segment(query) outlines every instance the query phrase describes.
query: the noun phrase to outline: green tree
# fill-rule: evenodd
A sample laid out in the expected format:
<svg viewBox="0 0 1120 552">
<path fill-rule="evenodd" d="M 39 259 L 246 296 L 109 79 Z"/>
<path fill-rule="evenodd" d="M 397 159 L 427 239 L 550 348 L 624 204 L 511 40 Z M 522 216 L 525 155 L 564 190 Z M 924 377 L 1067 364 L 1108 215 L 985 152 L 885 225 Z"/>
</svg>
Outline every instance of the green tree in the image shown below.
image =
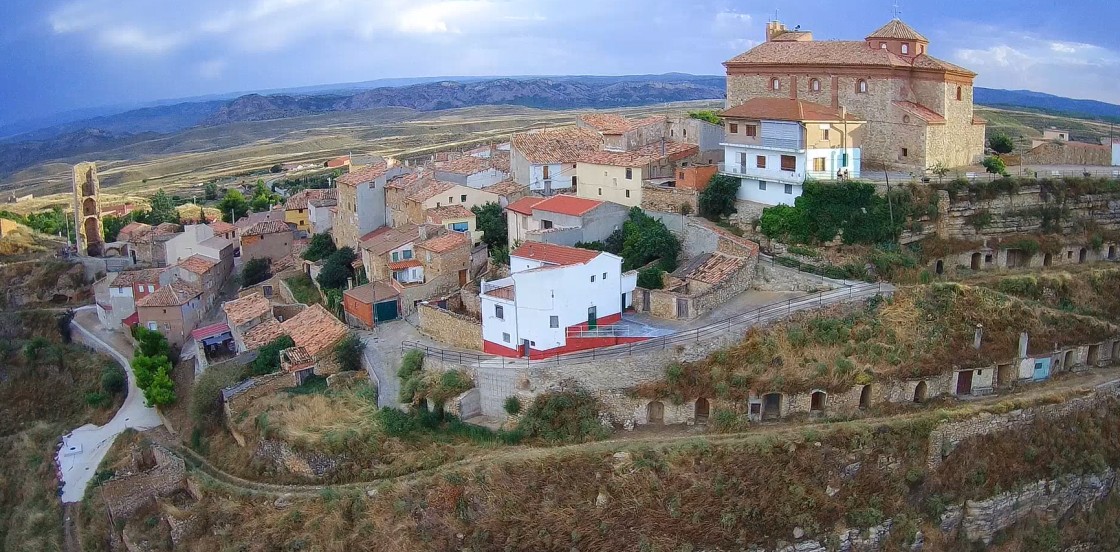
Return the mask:
<svg viewBox="0 0 1120 552">
<path fill-rule="evenodd" d="M 134 221 L 134 213 L 130 213 L 122 217 L 118 217 L 113 215 L 107 215 L 102 218 L 103 235 L 105 242 L 114 242 L 118 239 L 120 230 L 128 224 Z"/>
<path fill-rule="evenodd" d="M 506 247 L 508 240 L 508 221 L 503 209 L 498 203 L 490 202 L 483 205 L 471 207 L 476 217 L 476 228 L 484 233 L 482 240 L 491 252 L 501 247 Z"/>
<path fill-rule="evenodd" d="M 1010 136 L 1002 132 L 995 132 L 989 139 L 989 147 L 998 154 L 1006 154 L 1011 153 L 1014 149 L 1014 144 Z"/>
<path fill-rule="evenodd" d="M 205 185 L 204 190 L 204 196 L 206 200 L 210 201 L 217 200 L 219 191 L 216 182 L 210 182 Z"/>
<path fill-rule="evenodd" d="M 690 112 L 689 116 L 694 119 L 705 121 L 713 124 L 720 125 L 722 124 L 722 120 L 719 116 L 717 112 L 710 110 L 699 110 L 701 111 Z"/>
<path fill-rule="evenodd" d="M 623 270 L 637 269 L 657 259 L 662 270 L 671 271 L 677 267 L 677 260 L 680 250 L 680 242 L 662 222 L 647 215 L 639 207 L 633 207 L 630 211 L 628 220 L 623 223 L 621 255 L 624 259 Z M 612 240 L 608 238 L 608 249 Z"/>
<path fill-rule="evenodd" d="M 106 367 L 102 372 L 100 380 L 103 391 L 110 395 L 115 395 L 126 390 L 127 382 L 124 372 L 118 367 L 114 365 Z"/>
<path fill-rule="evenodd" d="M 321 287 L 328 289 L 345 289 L 348 279 L 354 276 L 352 264 L 357 257 L 353 250 L 349 247 L 344 247 L 331 254 L 327 257 L 319 274 L 317 280 Z"/>
<path fill-rule="evenodd" d="M 245 263 L 241 276 L 241 282 L 243 286 L 251 286 L 266 280 L 272 276 L 271 269 L 271 259 L 265 257 L 252 259 Z"/>
<path fill-rule="evenodd" d="M 151 357 L 138 354 L 133 357 L 131 364 L 139 388 L 145 390 L 151 385 L 156 375 L 160 370 L 171 366 L 169 359 L 163 355 Z"/>
<path fill-rule="evenodd" d="M 716 174 L 710 179 L 708 185 L 699 195 L 699 214 L 710 220 L 716 221 L 735 212 L 735 201 L 741 182 L 739 178 Z"/>
<path fill-rule="evenodd" d="M 137 351 L 141 355 L 150 357 L 163 356 L 171 359 L 171 347 L 165 336 L 156 330 L 151 330 L 142 326 L 137 326 L 133 332 L 134 336 L 138 343 Z"/>
<path fill-rule="evenodd" d="M 218 207 L 222 213 L 222 220 L 231 223 L 247 215 L 249 211 L 249 205 L 242 193 L 236 190 L 228 190 L 223 199 L 219 202 Z"/>
<path fill-rule="evenodd" d="M 170 376 L 170 364 L 159 368 L 153 376 L 152 380 L 148 386 L 143 389 L 146 404 L 149 406 L 163 406 L 175 402 L 176 398 L 174 391 L 174 384 Z"/>
<path fill-rule="evenodd" d="M 940 184 L 943 180 L 944 176 L 945 176 L 951 171 L 942 161 L 938 161 L 930 170 L 933 174 L 937 176 Z"/>
<path fill-rule="evenodd" d="M 274 164 L 270 169 L 270 173 L 276 174 L 277 173 L 283 172 L 283 166 L 279 164 Z"/>
<path fill-rule="evenodd" d="M 254 212 L 264 212 L 270 210 L 272 206 L 271 198 L 266 195 L 264 196 L 255 196 L 250 203 L 251 210 Z"/>
<path fill-rule="evenodd" d="M 648 289 L 661 289 L 663 286 L 663 277 L 664 271 L 657 267 L 652 267 L 638 272 L 637 285 L 640 287 Z"/>
<path fill-rule="evenodd" d="M 256 376 L 263 375 L 275 372 L 279 370 L 280 364 L 279 355 L 282 350 L 296 346 L 291 337 L 287 335 L 282 335 L 259 349 L 258 355 L 249 366 L 251 376 Z"/>
<path fill-rule="evenodd" d="M 998 174 L 1005 176 L 1007 175 L 1006 167 L 1004 161 L 1000 158 L 996 156 L 989 156 L 984 158 L 982 164 L 988 173 Z"/>
<path fill-rule="evenodd" d="M 334 349 L 335 359 L 338 363 L 342 371 L 356 371 L 362 369 L 361 361 L 363 352 L 365 348 L 365 343 L 361 340 L 357 334 L 350 333 L 339 342 Z"/>
<path fill-rule="evenodd" d="M 155 225 L 169 222 L 174 223 L 179 223 L 179 215 L 172 198 L 161 189 L 155 193 L 150 200 L 151 206 L 148 216 L 150 224 Z"/>
<path fill-rule="evenodd" d="M 336 251 L 336 247 L 330 234 L 326 232 L 313 235 L 307 247 L 302 255 L 303 259 L 314 262 L 327 257 Z"/>
</svg>

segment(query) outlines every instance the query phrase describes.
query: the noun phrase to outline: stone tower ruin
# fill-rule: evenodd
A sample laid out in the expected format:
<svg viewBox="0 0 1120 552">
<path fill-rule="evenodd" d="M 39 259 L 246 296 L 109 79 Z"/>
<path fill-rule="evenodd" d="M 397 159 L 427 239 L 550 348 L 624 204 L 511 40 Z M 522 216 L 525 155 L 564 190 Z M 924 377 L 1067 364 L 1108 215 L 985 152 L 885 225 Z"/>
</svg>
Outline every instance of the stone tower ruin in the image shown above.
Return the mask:
<svg viewBox="0 0 1120 552">
<path fill-rule="evenodd" d="M 73 171 L 74 217 L 77 239 L 78 251 L 93 256 L 100 256 L 103 249 L 103 238 L 100 201 L 99 195 L 100 187 L 96 164 L 92 162 L 83 162 L 74 166 Z"/>
</svg>

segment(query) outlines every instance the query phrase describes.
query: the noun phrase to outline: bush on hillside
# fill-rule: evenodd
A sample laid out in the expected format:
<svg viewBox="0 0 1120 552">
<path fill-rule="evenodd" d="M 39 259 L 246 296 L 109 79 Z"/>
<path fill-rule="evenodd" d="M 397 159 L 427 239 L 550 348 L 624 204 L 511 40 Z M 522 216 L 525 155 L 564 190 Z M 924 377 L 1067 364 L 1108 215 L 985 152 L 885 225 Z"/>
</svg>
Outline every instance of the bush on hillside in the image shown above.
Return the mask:
<svg viewBox="0 0 1120 552">
<path fill-rule="evenodd" d="M 551 442 L 581 442 L 605 438 L 610 432 L 599 422 L 600 403 L 586 391 L 577 390 L 541 394 L 537 396 L 521 417 L 518 424 L 518 431 L 528 438 L 534 437 Z"/>
</svg>

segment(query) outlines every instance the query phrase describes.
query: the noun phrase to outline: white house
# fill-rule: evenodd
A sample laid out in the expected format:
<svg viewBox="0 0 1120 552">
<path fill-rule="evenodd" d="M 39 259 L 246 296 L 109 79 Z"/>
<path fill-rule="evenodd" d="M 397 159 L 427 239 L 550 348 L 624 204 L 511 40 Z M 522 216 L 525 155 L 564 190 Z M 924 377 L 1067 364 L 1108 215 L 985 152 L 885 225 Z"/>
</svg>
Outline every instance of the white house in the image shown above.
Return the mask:
<svg viewBox="0 0 1120 552">
<path fill-rule="evenodd" d="M 542 129 L 514 134 L 511 140 L 510 171 L 515 181 L 520 184 L 529 186 L 531 190 L 549 195 L 555 190 L 570 190 L 576 183 L 576 162 L 584 152 L 599 150 L 603 138 L 594 130 L 577 127 L 565 127 L 555 129 Z"/>
<path fill-rule="evenodd" d="M 217 260 L 222 260 L 222 250 L 233 246 L 233 242 L 220 236 L 216 236 L 211 226 L 204 224 L 186 225 L 183 232 L 176 235 L 166 242 L 166 256 L 168 264 L 173 265 L 198 254 Z"/>
<path fill-rule="evenodd" d="M 1118 140 L 1114 140 L 1111 146 L 1111 164 L 1114 166 L 1120 166 L 1120 139 L 1116 139 Z"/>
<path fill-rule="evenodd" d="M 472 188 L 479 189 L 490 186 L 507 179 L 509 175 L 491 162 L 489 153 L 485 158 L 472 155 L 465 155 L 456 159 L 435 163 L 433 170 L 434 175 L 437 180 L 451 182 Z M 487 148 L 487 152 L 491 151 Z"/>
<path fill-rule="evenodd" d="M 836 179 L 839 172 L 849 178 L 858 178 L 860 174 L 860 144 L 864 134 L 863 121 L 841 109 L 794 99 L 757 97 L 723 112 L 725 131 L 723 145 L 725 162 L 720 165 L 720 173 L 742 179 L 737 199 L 768 205 L 791 204 L 801 194 L 804 181 L 808 179 L 821 180 Z"/>
<path fill-rule="evenodd" d="M 481 308 L 484 350 L 488 353 L 511 357 L 526 356 L 538 358 L 574 351 L 636 341 L 644 338 L 617 337 L 608 327 L 620 321 L 623 310 L 631 305 L 637 277 L 636 271 L 621 273 L 622 258 L 608 253 L 544 243 L 531 242 L 519 246 L 510 256 L 511 277 L 482 283 Z"/>
<path fill-rule="evenodd" d="M 559 193 L 548 198 L 526 197 L 509 204 L 506 209 L 509 248 L 514 249 L 518 244 L 531 241 L 573 246 L 579 242 L 605 241 L 615 230 L 620 229 L 630 212 L 626 206 L 610 202 L 593 200 Z"/>
</svg>

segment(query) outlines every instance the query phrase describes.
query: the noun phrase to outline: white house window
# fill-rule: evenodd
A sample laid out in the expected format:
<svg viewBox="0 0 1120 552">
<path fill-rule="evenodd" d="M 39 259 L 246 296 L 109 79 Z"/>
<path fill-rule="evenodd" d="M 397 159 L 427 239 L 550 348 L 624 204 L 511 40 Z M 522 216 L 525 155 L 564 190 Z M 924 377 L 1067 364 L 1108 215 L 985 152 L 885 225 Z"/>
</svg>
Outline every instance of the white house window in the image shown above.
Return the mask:
<svg viewBox="0 0 1120 552">
<path fill-rule="evenodd" d="M 607 279 L 607 273 L 602 273 L 602 279 L 605 280 Z"/>
<path fill-rule="evenodd" d="M 404 250 L 402 254 L 403 259 L 407 260 L 412 259 L 413 254 L 412 250 Z"/>
<path fill-rule="evenodd" d="M 460 196 L 461 198 L 461 202 L 465 203 L 467 200 L 467 196 L 468 195 L 464 194 Z"/>
<path fill-rule="evenodd" d="M 793 186 L 790 184 L 785 184 L 784 190 L 785 194 L 787 194 L 792 195 L 793 191 Z"/>
<path fill-rule="evenodd" d="M 907 43 L 902 43 L 901 48 L 901 53 L 905 55 L 909 53 L 909 44 Z"/>
<path fill-rule="evenodd" d="M 781 88 L 781 84 L 780 79 L 776 78 L 772 78 L 771 81 L 771 89 L 774 90 L 780 90 Z"/>
<path fill-rule="evenodd" d="M 509 343 L 511 341 L 511 337 L 509 333 L 503 332 L 502 336 L 503 340 L 505 343 Z"/>
<path fill-rule="evenodd" d="M 495 305 L 495 316 L 496 318 L 504 320 L 504 309 L 502 305 Z"/>
<path fill-rule="evenodd" d="M 392 252 L 391 254 L 391 258 L 392 262 L 397 262 L 399 259 L 399 253 L 397 252 Z"/>
<path fill-rule="evenodd" d="M 887 43 L 885 42 L 880 42 L 879 45 L 880 45 L 880 49 L 887 49 Z"/>
<path fill-rule="evenodd" d="M 552 315 L 549 322 L 550 324 L 550 328 L 558 328 L 559 326 L 558 316 L 556 315 Z"/>
<path fill-rule="evenodd" d="M 625 197 L 628 198 L 630 197 L 630 190 L 625 190 Z"/>
<path fill-rule="evenodd" d="M 830 130 L 828 129 L 822 129 L 822 140 L 827 141 L 830 139 Z"/>
<path fill-rule="evenodd" d="M 861 79 L 857 81 L 857 93 L 868 93 L 868 85 L 866 80 Z"/>
<path fill-rule="evenodd" d="M 469 232 L 469 222 L 456 222 L 458 223 L 453 223 L 447 226 L 453 231 L 460 232 Z"/>
<path fill-rule="evenodd" d="M 543 219 L 541 221 L 541 225 L 542 229 L 549 229 L 553 228 L 553 223 L 551 220 Z"/>
<path fill-rule="evenodd" d="M 759 181 L 759 190 L 761 191 L 765 191 L 766 189 L 767 184 L 766 181 Z"/>
<path fill-rule="evenodd" d="M 596 276 L 595 275 L 591 275 L 590 278 L 590 282 L 595 282 L 596 278 Z"/>
<path fill-rule="evenodd" d="M 814 92 L 819 92 L 821 89 L 821 84 L 819 79 L 814 78 L 810 80 L 810 90 Z"/>
<path fill-rule="evenodd" d="M 738 132 L 738 124 L 734 123 L 729 123 L 729 133 L 733 134 L 737 134 Z"/>
<path fill-rule="evenodd" d="M 602 189 L 600 188 L 598 188 L 598 195 L 602 196 Z"/>
<path fill-rule="evenodd" d="M 153 321 L 152 321 L 148 323 L 148 329 L 153 331 L 157 331 L 158 329 L 158 323 Z"/>
<path fill-rule="evenodd" d="M 625 169 L 625 178 L 628 179 L 632 179 L 633 175 L 632 170 L 633 169 L 629 167 Z"/>
</svg>

